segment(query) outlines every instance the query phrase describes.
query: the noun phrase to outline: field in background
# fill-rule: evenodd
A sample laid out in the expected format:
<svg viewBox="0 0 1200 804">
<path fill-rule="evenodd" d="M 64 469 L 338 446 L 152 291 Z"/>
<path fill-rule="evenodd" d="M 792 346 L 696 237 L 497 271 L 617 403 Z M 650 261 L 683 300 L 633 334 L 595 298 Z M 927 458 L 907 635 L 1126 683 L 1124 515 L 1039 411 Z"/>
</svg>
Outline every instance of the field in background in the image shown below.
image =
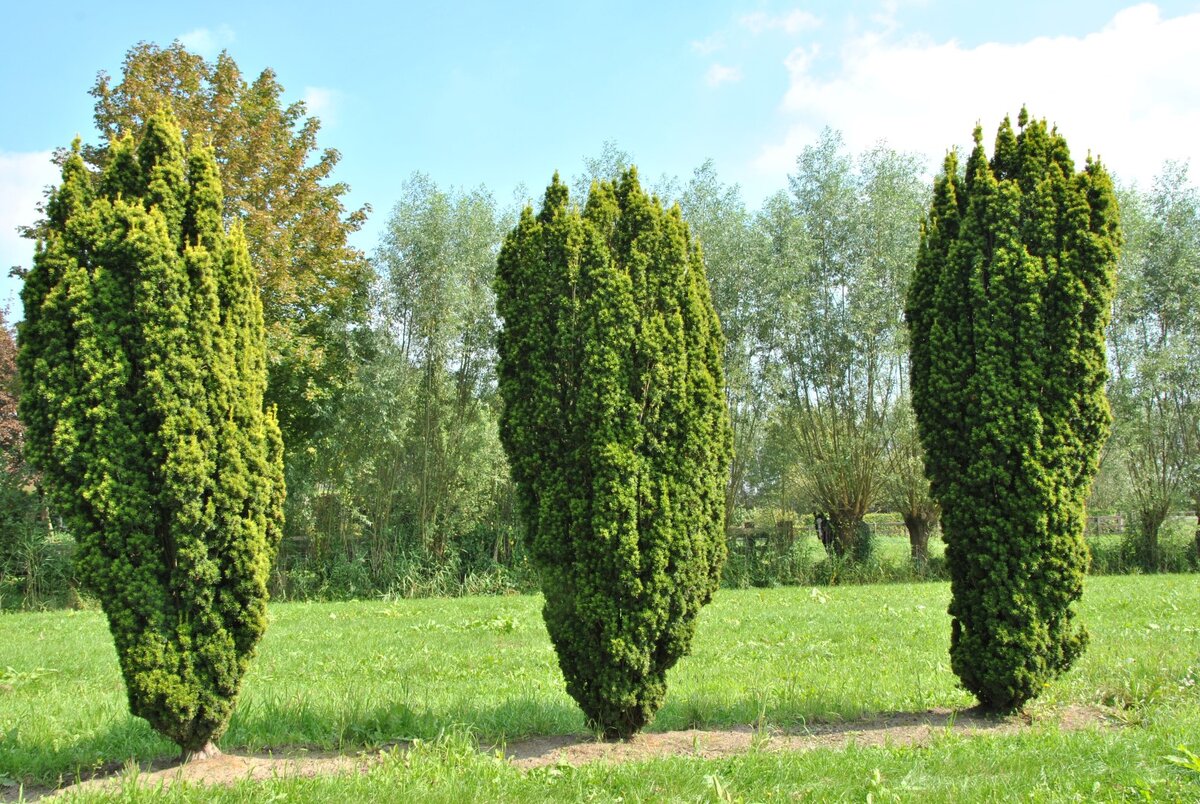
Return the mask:
<svg viewBox="0 0 1200 804">
<path fill-rule="evenodd" d="M 723 570 L 722 586 L 731 590 L 785 585 L 820 586 L 948 580 L 943 543 L 936 532 L 929 541 L 929 562 L 920 565 L 912 563 L 907 533 L 895 514 L 869 514 L 866 521 L 873 535 L 871 557 L 861 562 L 831 559 L 814 535 L 810 514 L 793 521 L 791 536 L 780 536 L 773 511 L 762 509 L 749 513 L 728 532 L 729 558 Z M 401 554 L 375 567 L 364 557 L 351 561 L 339 560 L 328 566 L 280 558 L 272 572 L 271 593 L 276 601 L 418 598 L 535 593 L 540 581 L 515 535 L 510 535 L 504 562 L 493 561 L 491 542 L 479 543 L 475 552 L 434 561 L 428 556 Z M 10 562 L 0 562 L 0 609 L 37 610 L 68 607 L 96 608 L 96 603 L 80 593 L 72 564 L 74 543 L 68 536 L 30 531 Z M 1090 517 L 1086 539 L 1092 554 L 1091 574 L 1101 575 L 1143 572 L 1122 531 L 1124 516 Z M 1162 530 L 1159 572 L 1194 572 L 1200 568 L 1195 545 L 1196 518 L 1191 514 L 1170 516 Z"/>
</svg>

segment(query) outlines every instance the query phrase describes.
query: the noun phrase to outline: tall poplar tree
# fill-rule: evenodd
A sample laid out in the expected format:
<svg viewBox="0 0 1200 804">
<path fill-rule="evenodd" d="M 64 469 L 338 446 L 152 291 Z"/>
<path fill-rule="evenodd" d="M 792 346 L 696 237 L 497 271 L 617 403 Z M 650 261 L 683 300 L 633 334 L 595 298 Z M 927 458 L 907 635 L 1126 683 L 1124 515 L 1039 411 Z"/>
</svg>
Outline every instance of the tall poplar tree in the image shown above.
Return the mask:
<svg viewBox="0 0 1200 804">
<path fill-rule="evenodd" d="M 223 224 L 221 187 L 212 149 L 197 148 L 187 155 L 175 119 L 167 112 L 152 115 L 138 144 L 128 137 L 111 144 L 111 160 L 94 183 L 75 144 L 47 206 L 48 219 L 22 293 L 26 318 L 20 328 L 21 413 L 27 424 L 28 456 L 42 473 L 52 504 L 64 515 L 78 544 L 79 576 L 97 596 L 108 618 L 132 711 L 180 746 L 186 756 L 208 753 L 227 723 L 244 671 L 266 624 L 267 579 L 282 524 L 282 442 L 273 410 L 265 410 L 266 364 L 262 306 L 240 225 L 227 234 Z"/>
<path fill-rule="evenodd" d="M 723 393 L 722 340 L 699 251 L 677 206 L 668 211 L 643 191 L 632 168 L 615 183 L 594 183 L 583 213 L 569 204 L 568 191 L 556 174 L 537 216 L 527 207 L 501 250 L 496 277 L 497 307 L 504 324 L 498 339 L 502 442 L 510 460 L 531 555 L 540 569 L 545 597 L 544 618 L 570 693 L 593 726 L 608 739 L 629 737 L 650 721 L 665 697 L 667 670 L 689 650 L 698 612 L 716 590 L 725 553 L 723 523 L 731 434 Z"/>
<path fill-rule="evenodd" d="M 959 175 L 956 154 L 948 154 L 923 228 L 906 310 L 911 333 L 912 396 L 933 493 L 941 504 L 952 592 L 951 664 L 964 685 L 988 710 L 1013 711 L 1038 694 L 1048 680 L 1068 669 L 1086 646 L 1087 632 L 1075 622 L 1072 604 L 1080 598 L 1088 556 L 1083 538 L 1084 506 L 1111 418 L 1103 387 L 1107 378 L 1104 333 L 1109 318 L 1120 239 L 1117 207 L 1110 179 L 1100 163 L 1089 157 L 1083 170 L 1076 173 L 1065 138 L 1022 110 L 1017 134 L 1007 118 L 999 129 L 991 161 L 987 160 L 979 128 L 964 175 Z"/>
</svg>

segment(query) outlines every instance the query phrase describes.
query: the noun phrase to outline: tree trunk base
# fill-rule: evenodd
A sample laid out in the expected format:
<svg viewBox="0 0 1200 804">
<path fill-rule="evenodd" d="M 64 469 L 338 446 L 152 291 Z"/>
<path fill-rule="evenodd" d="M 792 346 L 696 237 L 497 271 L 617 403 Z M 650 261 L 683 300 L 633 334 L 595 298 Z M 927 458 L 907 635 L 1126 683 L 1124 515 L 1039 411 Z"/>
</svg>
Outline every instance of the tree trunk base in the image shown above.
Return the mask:
<svg viewBox="0 0 1200 804">
<path fill-rule="evenodd" d="M 915 565 L 922 567 L 926 566 L 929 558 L 928 551 L 928 546 L 934 522 L 930 517 L 911 513 L 903 514 L 903 519 L 909 535 L 911 560 Z"/>
<path fill-rule="evenodd" d="M 1195 553 L 1194 557 L 1199 567 L 1200 565 L 1200 500 L 1196 500 L 1196 510 L 1197 526 L 1194 537 L 1194 541 Z"/>
<path fill-rule="evenodd" d="M 188 763 L 213 758 L 221 755 L 221 751 L 217 747 L 214 742 L 210 741 L 200 748 L 195 750 L 191 750 L 183 749 L 181 757 L 181 763 Z"/>
</svg>

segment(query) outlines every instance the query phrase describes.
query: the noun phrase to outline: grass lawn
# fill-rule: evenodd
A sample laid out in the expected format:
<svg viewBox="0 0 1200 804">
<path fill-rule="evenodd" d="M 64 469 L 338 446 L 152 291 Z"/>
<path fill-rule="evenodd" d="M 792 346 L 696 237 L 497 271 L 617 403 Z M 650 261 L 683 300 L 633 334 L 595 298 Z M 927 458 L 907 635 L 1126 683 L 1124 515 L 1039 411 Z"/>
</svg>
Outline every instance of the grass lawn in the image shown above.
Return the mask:
<svg viewBox="0 0 1200 804">
<path fill-rule="evenodd" d="M 364 775 L 240 784 L 228 789 L 174 787 L 162 796 L 182 800 L 447 800 L 679 799 L 692 800 L 850 799 L 944 801 L 999 798 L 1200 800 L 1200 772 L 1169 761 L 1200 748 L 1200 580 L 1194 575 L 1089 577 L 1080 613 L 1093 635 L 1090 647 L 1075 670 L 1050 685 L 1030 709 L 1036 714 L 1072 704 L 1109 707 L 1120 725 L 1069 731 L 1038 724 L 1018 735 L 965 737 L 949 733 L 925 747 L 856 747 L 791 754 L 760 750 L 721 760 L 678 757 L 611 766 L 553 767 L 524 772 L 476 747 L 532 736 L 584 733 L 583 718 L 567 695 L 540 617 L 540 598 L 534 596 L 273 605 L 268 629 L 221 747 L 228 752 L 308 747 L 355 752 L 420 737 L 414 750 L 394 753 Z M 972 706 L 948 667 L 947 584 L 722 590 L 702 616 L 694 651 L 670 673 L 668 699 L 650 731 L 752 724 L 797 732 L 810 723 L 847 721 L 882 713 Z M 114 762 L 171 756 L 176 749 L 128 714 L 112 644 L 100 612 L 0 614 L 0 783 L 11 798 L 18 783 L 52 787 Z"/>
</svg>

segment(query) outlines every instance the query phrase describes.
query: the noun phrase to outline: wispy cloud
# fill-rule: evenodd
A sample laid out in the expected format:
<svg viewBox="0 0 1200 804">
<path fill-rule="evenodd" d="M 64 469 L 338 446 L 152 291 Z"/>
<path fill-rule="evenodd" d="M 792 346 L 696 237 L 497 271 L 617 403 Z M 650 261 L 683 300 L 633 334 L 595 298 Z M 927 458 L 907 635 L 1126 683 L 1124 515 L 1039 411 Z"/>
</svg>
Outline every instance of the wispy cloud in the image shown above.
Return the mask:
<svg viewBox="0 0 1200 804">
<path fill-rule="evenodd" d="M 338 102 L 341 94 L 336 90 L 329 88 L 306 86 L 302 99 L 305 104 L 309 115 L 319 117 L 326 125 L 332 125 L 336 122 Z"/>
<path fill-rule="evenodd" d="M 773 15 L 760 11 L 742 16 L 739 20 L 739 25 L 754 34 L 759 34 L 771 31 L 782 31 L 787 34 L 792 35 L 805 31 L 816 29 L 821 26 L 821 19 L 807 11 L 797 9 L 783 14 Z"/>
<path fill-rule="evenodd" d="M 1039 38 L 1016 44 L 989 43 L 967 48 L 954 41 L 896 40 L 890 31 L 865 33 L 845 43 L 830 72 L 827 61 L 814 70 L 815 50 L 796 48 L 785 61 L 790 83 L 780 109 L 793 122 L 785 138 L 761 150 L 756 167 L 775 175 L 792 168 L 795 156 L 827 125 L 843 131 L 851 148 L 862 149 L 885 137 L 891 146 L 925 154 L 935 161 L 953 144 L 969 144 L 971 128 L 979 120 L 989 138 L 1004 114 L 1014 115 L 1026 104 L 1033 115 L 1050 119 L 1066 135 L 1079 163 L 1090 150 L 1124 179 L 1149 180 L 1167 158 L 1200 158 L 1200 57 L 1200 12 L 1164 19 L 1153 4 L 1141 4 L 1121 11 L 1101 30 L 1082 37 Z"/>
<path fill-rule="evenodd" d="M 720 33 L 716 33 L 702 40 L 696 40 L 691 43 L 691 47 L 693 51 L 703 56 L 711 55 L 725 48 L 726 42 L 724 35 Z"/>
<path fill-rule="evenodd" d="M 718 63 L 714 63 L 709 69 L 706 74 L 705 79 L 706 84 L 711 87 L 717 87 L 727 83 L 734 83 L 739 81 L 743 78 L 743 74 L 739 67 L 732 66 L 728 66 Z"/>
<path fill-rule="evenodd" d="M 186 48 L 209 60 L 215 58 L 221 50 L 234 42 L 236 37 L 233 29 L 228 24 L 222 24 L 215 29 L 207 28 L 198 28 L 183 34 L 178 37 L 179 42 Z"/>
<path fill-rule="evenodd" d="M 52 151 L 33 152 L 0 152 L 0 307 L 15 307 L 19 282 L 8 277 L 9 268 L 18 265 L 30 267 L 33 251 L 33 242 L 19 237 L 17 227 L 33 224 L 39 217 L 37 206 L 43 200 L 46 187 L 59 182 L 60 170 L 51 161 Z"/>
</svg>

